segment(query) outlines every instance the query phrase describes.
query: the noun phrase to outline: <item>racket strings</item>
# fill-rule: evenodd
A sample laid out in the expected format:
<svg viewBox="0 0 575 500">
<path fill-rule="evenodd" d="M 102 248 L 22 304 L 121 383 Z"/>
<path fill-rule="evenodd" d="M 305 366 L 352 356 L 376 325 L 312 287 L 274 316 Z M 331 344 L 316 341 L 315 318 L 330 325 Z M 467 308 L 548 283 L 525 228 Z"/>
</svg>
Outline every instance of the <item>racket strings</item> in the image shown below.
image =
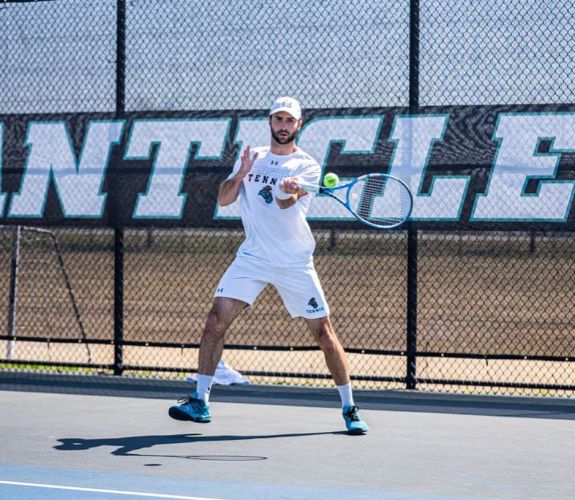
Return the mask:
<svg viewBox="0 0 575 500">
<path fill-rule="evenodd" d="M 349 202 L 352 210 L 356 213 L 358 217 L 372 224 L 382 227 L 388 227 L 396 225 L 404 221 L 410 214 L 412 203 L 412 199 L 408 189 L 403 183 L 392 177 L 375 175 L 361 178 L 350 188 L 349 197 Z"/>
</svg>

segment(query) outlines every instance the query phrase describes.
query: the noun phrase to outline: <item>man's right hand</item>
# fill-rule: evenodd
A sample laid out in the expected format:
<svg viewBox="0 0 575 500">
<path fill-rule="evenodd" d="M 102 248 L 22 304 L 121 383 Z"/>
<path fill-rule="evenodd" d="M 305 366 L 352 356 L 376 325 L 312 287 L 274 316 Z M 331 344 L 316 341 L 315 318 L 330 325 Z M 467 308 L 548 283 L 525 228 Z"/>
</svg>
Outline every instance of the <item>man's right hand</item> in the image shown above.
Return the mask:
<svg viewBox="0 0 575 500">
<path fill-rule="evenodd" d="M 222 182 L 220 185 L 218 193 L 218 203 L 223 207 L 235 202 L 238 197 L 241 184 L 243 180 L 251 170 L 253 165 L 258 157 L 258 153 L 251 154 L 250 146 L 247 146 L 243 153 L 242 151 L 240 168 L 234 176 Z"/>
<path fill-rule="evenodd" d="M 251 155 L 251 150 L 249 144 L 242 153 L 241 158 L 241 165 L 239 170 L 234 178 L 238 180 L 243 180 L 248 174 L 251 170 L 254 164 L 258 157 L 258 153 L 257 152 Z"/>
</svg>

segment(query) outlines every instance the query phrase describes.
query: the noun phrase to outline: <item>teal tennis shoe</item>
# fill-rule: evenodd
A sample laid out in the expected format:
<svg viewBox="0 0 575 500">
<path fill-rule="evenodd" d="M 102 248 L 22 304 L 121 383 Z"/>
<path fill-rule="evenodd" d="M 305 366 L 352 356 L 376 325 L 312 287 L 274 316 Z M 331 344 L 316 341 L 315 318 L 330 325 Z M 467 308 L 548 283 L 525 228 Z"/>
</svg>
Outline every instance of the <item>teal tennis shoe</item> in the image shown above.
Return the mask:
<svg viewBox="0 0 575 500">
<path fill-rule="evenodd" d="M 169 414 L 173 419 L 186 421 L 189 420 L 199 423 L 207 423 L 211 422 L 211 417 L 209 405 L 201 399 L 197 398 L 197 393 L 179 399 L 176 405 L 169 408 Z"/>
<path fill-rule="evenodd" d="M 369 428 L 367 424 L 360 415 L 359 411 L 359 407 L 349 404 L 343 408 L 342 412 L 345 423 L 349 434 L 357 435 L 364 434 L 368 432 Z"/>
</svg>

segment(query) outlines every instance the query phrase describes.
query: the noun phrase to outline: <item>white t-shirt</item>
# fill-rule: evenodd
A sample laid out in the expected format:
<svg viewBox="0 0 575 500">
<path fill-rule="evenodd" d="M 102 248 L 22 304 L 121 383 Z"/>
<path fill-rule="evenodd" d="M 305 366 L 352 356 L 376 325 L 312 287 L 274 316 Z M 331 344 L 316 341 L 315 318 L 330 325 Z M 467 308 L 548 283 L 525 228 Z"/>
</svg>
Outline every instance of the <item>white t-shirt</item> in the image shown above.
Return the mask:
<svg viewBox="0 0 575 500">
<path fill-rule="evenodd" d="M 289 155 L 278 155 L 271 153 L 269 147 L 252 148 L 252 154 L 258 152 L 258 157 L 250 172 L 243 180 L 239 194 L 242 221 L 245 231 L 246 238 L 238 250 L 238 255 L 247 255 L 261 259 L 275 266 L 305 266 L 311 264 L 315 241 L 307 221 L 306 216 L 312 197 L 308 195 L 301 198 L 291 207 L 281 210 L 274 197 L 274 191 L 279 185 L 281 178 L 298 176 L 306 183 L 318 184 L 321 173 L 320 166 L 311 156 L 299 149 Z M 234 176 L 242 164 L 238 159 L 228 179 Z"/>
</svg>

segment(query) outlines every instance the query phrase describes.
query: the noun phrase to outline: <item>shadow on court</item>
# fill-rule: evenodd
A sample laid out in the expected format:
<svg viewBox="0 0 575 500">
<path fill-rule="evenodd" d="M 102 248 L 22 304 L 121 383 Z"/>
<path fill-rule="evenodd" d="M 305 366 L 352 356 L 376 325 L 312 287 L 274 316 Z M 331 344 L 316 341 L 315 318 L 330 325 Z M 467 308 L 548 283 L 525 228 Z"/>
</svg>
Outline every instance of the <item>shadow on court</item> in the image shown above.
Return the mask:
<svg viewBox="0 0 575 500">
<path fill-rule="evenodd" d="M 198 458 L 202 456 L 181 455 L 148 454 L 134 453 L 138 451 L 164 445 L 216 442 L 245 441 L 262 439 L 262 440 L 282 438 L 295 438 L 325 435 L 347 435 L 346 431 L 336 432 L 294 433 L 259 435 L 232 435 L 208 436 L 197 433 L 170 435 L 126 436 L 127 437 L 90 439 L 78 438 L 62 438 L 57 440 L 62 443 L 53 447 L 57 450 L 68 451 L 85 451 L 104 446 L 117 448 L 110 453 L 116 456 L 148 456 L 178 458 Z M 242 457 L 246 459 L 256 459 L 255 457 Z M 268 457 L 257 457 L 257 459 L 266 459 Z"/>
</svg>

